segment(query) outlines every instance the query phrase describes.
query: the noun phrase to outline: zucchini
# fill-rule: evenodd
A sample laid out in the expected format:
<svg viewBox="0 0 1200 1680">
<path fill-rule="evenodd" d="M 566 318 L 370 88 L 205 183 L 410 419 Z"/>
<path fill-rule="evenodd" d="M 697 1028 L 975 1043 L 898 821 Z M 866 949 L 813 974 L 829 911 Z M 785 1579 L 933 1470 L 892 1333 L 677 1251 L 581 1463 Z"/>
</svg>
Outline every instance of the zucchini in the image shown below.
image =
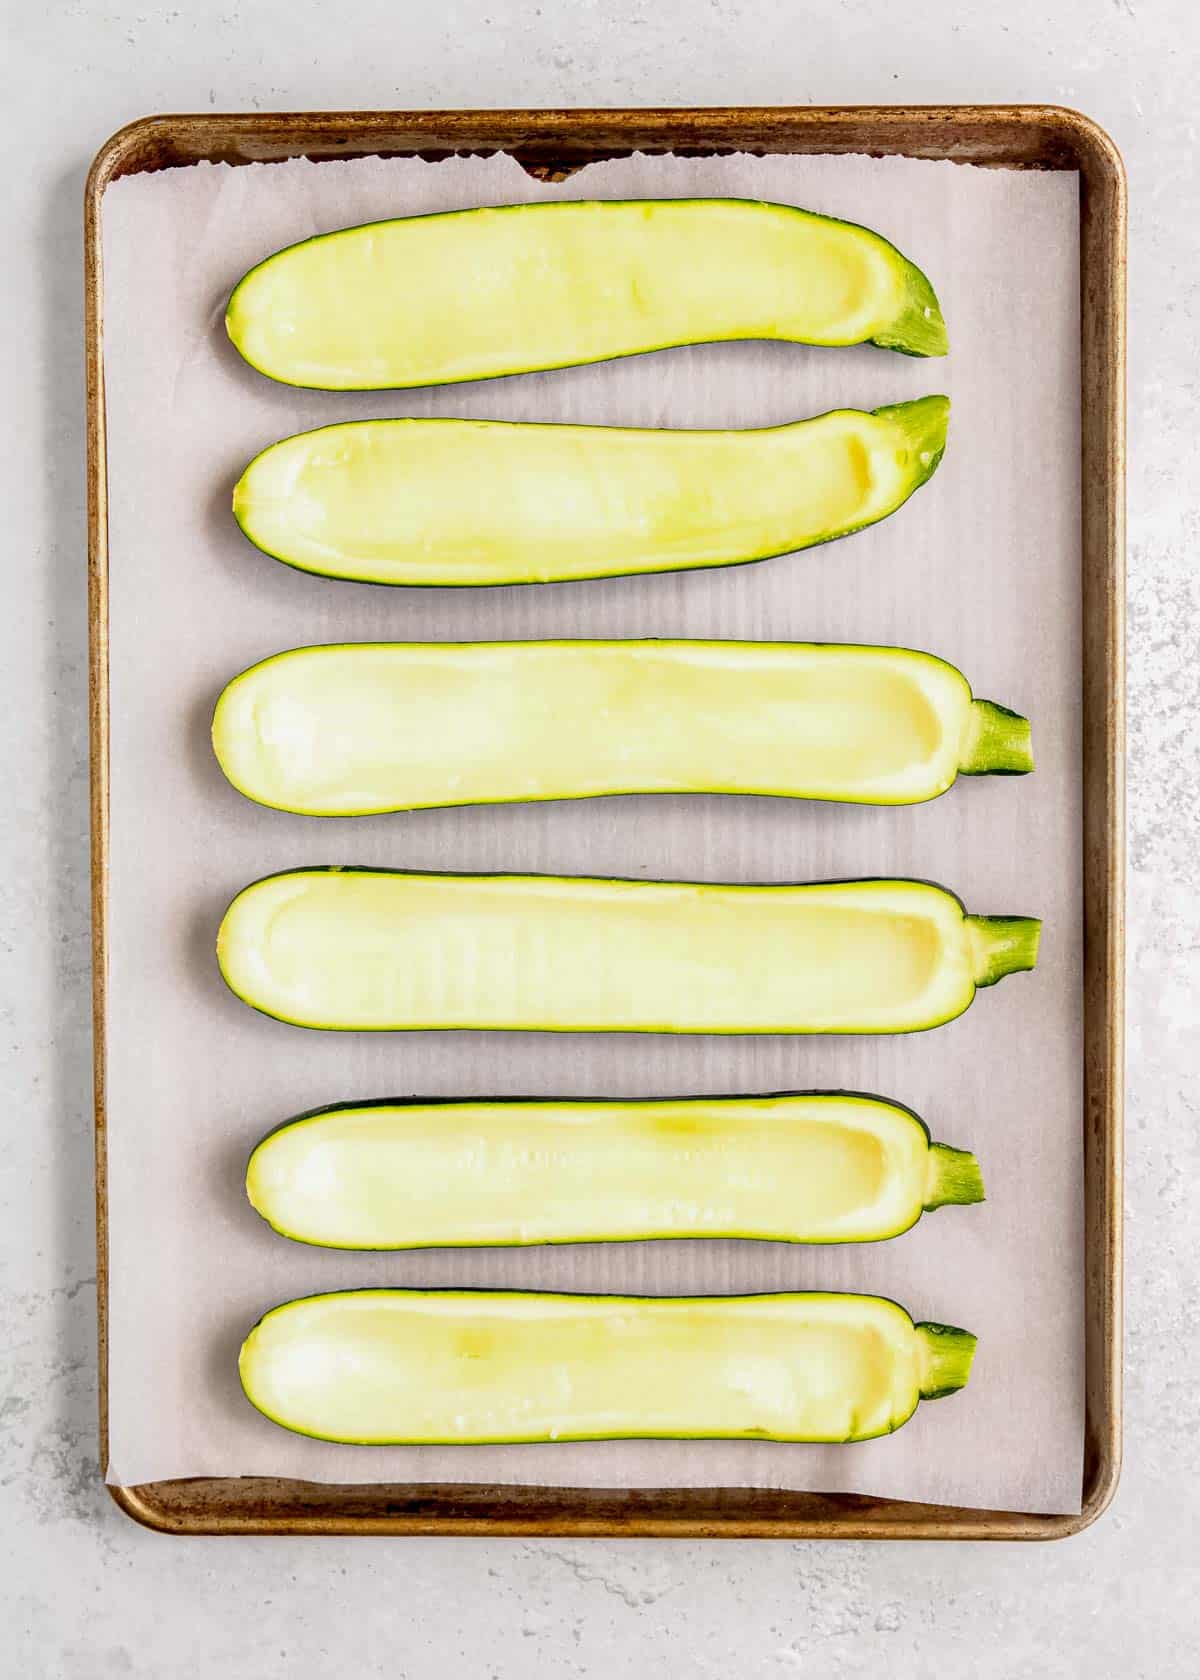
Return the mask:
<svg viewBox="0 0 1200 1680">
<path fill-rule="evenodd" d="M 757 886 L 520 875 L 445 874 L 312 867 L 270 876 L 245 888 L 228 908 L 218 933 L 218 957 L 225 980 L 243 1000 L 269 1015 L 302 1026 L 357 1030 L 456 1028 L 724 1033 L 897 1032 L 934 1027 L 964 1012 L 978 987 L 1035 964 L 1040 923 L 1034 919 L 967 916 L 958 898 L 941 888 L 909 879 Z"/>
<path fill-rule="evenodd" d="M 893 805 L 929 800 L 950 788 L 958 773 L 1018 773 L 1032 769 L 1027 720 L 989 701 L 975 699 L 959 670 L 928 654 L 894 648 L 722 641 L 579 641 L 310 646 L 275 655 L 234 678 L 218 700 L 212 727 L 214 751 L 228 779 L 245 795 L 267 806 L 308 815 L 339 816 L 439 806 L 650 792 L 714 792 L 779 795 Z"/>
<path fill-rule="evenodd" d="M 232 292 L 226 315 L 227 334 L 246 361 L 271 378 L 297 386 L 344 390 L 431 385 L 587 363 L 688 343 L 768 338 L 820 345 L 849 345 L 866 341 L 922 357 L 946 353 L 946 328 L 927 277 L 886 240 L 868 229 L 787 206 L 734 198 L 517 205 L 443 213 L 372 223 L 312 238 L 272 255 L 249 271 Z"/>
<path fill-rule="evenodd" d="M 501 1246 L 669 1238 L 728 1237 L 807 1243 L 870 1242 L 896 1236 L 915 1224 L 925 1209 L 984 1200 L 982 1180 L 974 1155 L 932 1141 L 924 1123 L 907 1108 L 876 1098 L 844 1092 L 643 1101 L 512 1100 L 375 1102 L 320 1109 L 280 1126 L 258 1145 L 247 1164 L 246 1187 L 251 1205 L 279 1234 L 320 1246 L 347 1249 Z"/>
<path fill-rule="evenodd" d="M 330 577 L 397 585 L 488 585 L 539 582 L 724 566 L 787 553 L 848 534 L 892 514 L 934 471 L 944 450 L 949 399 L 933 396 L 868 412 L 847 409 L 776 427 L 736 431 L 658 430 L 436 418 L 376 419 L 330 425 L 276 442 L 251 461 L 233 492 L 233 513 L 248 539 L 266 553 L 298 569 Z"/>
<path fill-rule="evenodd" d="M 915 1324 L 901 1306 L 879 1296 L 821 1293 L 666 1298 L 460 1290 L 369 1289 L 313 1296 L 284 1304 L 265 1315 L 244 1340 L 238 1361 L 242 1386 L 251 1403 L 272 1421 L 304 1435 L 354 1444 L 461 1444 L 633 1438 L 746 1438 L 782 1441 L 847 1442 L 889 1434 L 908 1420 L 921 1398 L 935 1399 L 967 1384 L 976 1338 L 966 1331 L 938 1324 Z"/>
</svg>

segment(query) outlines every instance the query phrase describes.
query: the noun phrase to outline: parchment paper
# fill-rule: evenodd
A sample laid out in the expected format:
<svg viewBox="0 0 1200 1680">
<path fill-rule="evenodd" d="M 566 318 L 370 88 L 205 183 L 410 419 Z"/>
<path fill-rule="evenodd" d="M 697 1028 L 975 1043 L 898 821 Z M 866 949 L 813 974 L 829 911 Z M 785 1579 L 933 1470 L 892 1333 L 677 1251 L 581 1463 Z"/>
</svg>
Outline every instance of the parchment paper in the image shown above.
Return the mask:
<svg viewBox="0 0 1200 1680">
<path fill-rule="evenodd" d="M 120 180 L 105 195 L 105 323 L 111 552 L 111 846 L 108 1056 L 110 1482 L 249 1473 L 332 1480 L 453 1480 L 593 1486 L 763 1485 L 1061 1512 L 1079 1510 L 1083 1427 L 1082 1332 L 1077 177 L 926 162 L 856 158 L 629 158 L 546 187 L 501 157 L 429 164 L 399 160 L 184 169 Z M 262 656 L 309 641 L 568 636 L 713 635 L 899 643 L 932 650 L 961 666 L 976 690 L 1032 716 L 1038 769 L 1031 778 L 965 780 L 933 805 L 884 811 L 740 798 L 645 798 L 322 821 L 257 809 L 223 781 L 208 744 L 211 708 L 226 679 Z M 943 881 L 979 913 L 1040 913 L 1046 924 L 1038 973 L 1007 979 L 951 1026 L 905 1039 L 735 1039 L 510 1035 L 343 1035 L 306 1032 L 256 1016 L 223 988 L 212 949 L 221 912 L 238 888 L 271 870 L 327 862 L 767 881 L 897 873 Z M 289 391 L 242 365 L 221 327 L 228 290 L 248 265 L 286 242 L 365 218 L 516 200 L 726 194 L 776 198 L 868 223 L 890 237 L 932 277 L 950 326 L 951 357 L 925 362 L 882 351 L 746 345 L 675 350 L 602 366 L 427 392 L 335 395 Z M 896 1437 L 851 1447 L 656 1443 L 393 1449 L 336 1447 L 291 1436 L 252 1411 L 235 1376 L 238 1343 L 265 1308 L 310 1291 L 382 1282 L 681 1292 L 820 1287 L 885 1292 L 922 1317 L 970 1326 L 981 1338 L 969 1389 L 920 1409 Z M 359 1257 L 296 1246 L 272 1234 L 247 1205 L 240 1180 L 248 1150 L 281 1119 L 319 1104 L 389 1095 L 654 1094 L 860 1088 L 912 1104 L 941 1139 L 978 1151 L 990 1196 L 986 1206 L 937 1212 L 895 1242 L 824 1250 L 725 1242 Z M 347 417 L 434 414 L 665 426 L 771 425 L 842 405 L 873 406 L 938 390 L 954 399 L 948 451 L 936 478 L 890 521 L 831 547 L 722 572 L 478 591 L 380 589 L 305 577 L 258 553 L 240 536 L 229 511 L 230 487 L 253 452 L 286 433 Z"/>
</svg>

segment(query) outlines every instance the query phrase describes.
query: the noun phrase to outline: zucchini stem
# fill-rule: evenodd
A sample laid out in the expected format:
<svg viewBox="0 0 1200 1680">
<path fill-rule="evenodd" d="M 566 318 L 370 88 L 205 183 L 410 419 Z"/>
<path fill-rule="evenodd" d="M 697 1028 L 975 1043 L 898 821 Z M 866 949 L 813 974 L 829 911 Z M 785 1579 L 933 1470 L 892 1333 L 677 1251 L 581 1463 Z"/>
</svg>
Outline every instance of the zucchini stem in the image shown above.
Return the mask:
<svg viewBox="0 0 1200 1680">
<path fill-rule="evenodd" d="M 967 915 L 965 920 L 972 959 L 973 980 L 977 988 L 991 986 L 1009 974 L 1035 969 L 1042 925 L 1040 919 L 1027 917 L 998 917 Z"/>
<path fill-rule="evenodd" d="M 948 339 L 946 325 L 934 289 L 923 272 L 905 259 L 904 272 L 906 292 L 903 304 L 894 321 L 873 335 L 872 343 L 914 356 L 939 357 L 948 353 Z"/>
<path fill-rule="evenodd" d="M 916 1324 L 920 1362 L 919 1379 L 921 1399 L 932 1399 L 942 1397 L 964 1387 L 968 1380 L 977 1342 L 975 1334 L 956 1327 L 930 1322 Z"/>
<path fill-rule="evenodd" d="M 950 399 L 943 395 L 931 395 L 923 398 L 882 407 L 873 411 L 876 416 L 885 417 L 893 423 L 906 439 L 914 489 L 925 483 L 933 474 L 944 453 L 950 414 Z"/>
<path fill-rule="evenodd" d="M 980 1167 L 973 1153 L 936 1142 L 929 1145 L 924 1210 L 929 1211 L 945 1205 L 966 1205 L 986 1200 Z"/>
<path fill-rule="evenodd" d="M 1034 767 L 1029 719 L 990 700 L 974 699 L 971 704 L 959 769 L 961 774 L 972 775 L 991 774 L 1014 775 L 1029 773 Z"/>
</svg>

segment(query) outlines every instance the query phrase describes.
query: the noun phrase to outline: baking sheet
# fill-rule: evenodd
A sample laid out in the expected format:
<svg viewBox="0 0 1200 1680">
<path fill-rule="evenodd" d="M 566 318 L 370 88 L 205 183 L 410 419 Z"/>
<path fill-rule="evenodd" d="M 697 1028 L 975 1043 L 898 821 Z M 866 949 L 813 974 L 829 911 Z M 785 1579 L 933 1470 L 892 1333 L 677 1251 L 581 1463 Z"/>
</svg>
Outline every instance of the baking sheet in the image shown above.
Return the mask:
<svg viewBox="0 0 1200 1680">
<path fill-rule="evenodd" d="M 731 1485 L 854 1491 L 955 1504 L 1059 1512 L 1079 1510 L 1083 1427 L 1080 899 L 1077 178 L 889 158 L 619 159 L 547 187 L 503 158 L 197 167 L 118 180 L 103 201 L 110 520 L 111 851 L 108 991 L 109 1481 L 128 1484 L 181 1476 L 259 1474 L 334 1481 L 460 1481 L 590 1486 Z M 575 635 L 738 635 L 893 642 L 929 648 L 964 668 L 976 691 L 1031 714 L 1039 769 L 1032 778 L 967 780 L 934 805 L 890 812 L 748 799 L 649 798 L 321 822 L 256 809 L 224 783 L 207 743 L 211 706 L 227 677 L 264 655 L 308 641 Z M 223 989 L 212 945 L 224 905 L 251 878 L 296 864 L 333 863 L 761 880 L 895 873 L 940 879 L 979 913 L 1040 913 L 1046 920 L 1040 968 L 983 994 L 964 1018 L 935 1032 L 902 1039 L 697 1039 L 516 1035 L 331 1035 L 308 1033 L 254 1015 Z M 249 264 L 283 243 L 363 218 L 523 199 L 721 194 L 771 197 L 867 222 L 892 238 L 933 278 L 950 325 L 952 356 L 927 363 L 879 352 L 745 344 L 674 350 L 631 361 L 431 392 L 324 395 L 276 387 L 241 364 L 220 327 L 227 290 Z M 235 1350 L 266 1307 L 313 1290 L 386 1282 L 675 1292 L 814 1287 L 875 1290 L 981 1335 L 970 1388 L 922 1408 L 897 1437 L 844 1448 L 735 1443 L 607 1443 L 491 1448 L 350 1449 L 293 1438 L 257 1416 L 239 1394 Z M 865 1088 L 913 1105 L 944 1140 L 978 1151 L 989 1190 L 986 1206 L 940 1212 L 889 1244 L 813 1250 L 729 1242 L 370 1256 L 315 1252 L 276 1238 L 245 1204 L 240 1178 L 249 1147 L 278 1120 L 321 1103 L 388 1095 L 656 1095 L 819 1087 Z M 341 418 L 422 413 L 643 425 L 769 425 L 844 404 L 869 407 L 938 390 L 954 399 L 949 451 L 932 483 L 885 524 L 825 549 L 722 572 L 485 591 L 390 591 L 322 581 L 283 568 L 246 545 L 228 513 L 231 484 L 254 451 L 287 432 Z"/>
</svg>

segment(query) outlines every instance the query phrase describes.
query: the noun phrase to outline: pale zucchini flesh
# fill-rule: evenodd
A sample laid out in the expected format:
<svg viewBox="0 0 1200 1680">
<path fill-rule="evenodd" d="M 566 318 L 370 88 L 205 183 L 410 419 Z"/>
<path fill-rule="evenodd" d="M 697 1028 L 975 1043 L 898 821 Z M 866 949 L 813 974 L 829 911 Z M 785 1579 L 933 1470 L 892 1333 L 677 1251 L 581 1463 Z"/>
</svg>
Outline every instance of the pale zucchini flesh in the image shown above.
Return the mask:
<svg viewBox="0 0 1200 1680">
<path fill-rule="evenodd" d="M 627 1438 L 713 1438 L 847 1443 L 888 1434 L 906 1422 L 921 1401 L 951 1392 L 967 1383 L 976 1338 L 954 1327 L 914 1323 L 902 1307 L 882 1297 L 823 1293 L 661 1298 L 478 1291 L 375 1289 L 309 1297 L 280 1306 L 260 1320 L 242 1345 L 238 1370 L 250 1402 L 275 1423 L 305 1435 L 354 1444 L 539 1442 Z"/>
<path fill-rule="evenodd" d="M 877 344 L 916 355 L 944 355 L 947 335 L 936 297 L 926 277 L 889 242 L 866 228 L 783 205 L 736 199 L 686 199 L 505 206 L 398 219 L 339 230 L 278 251 L 251 270 L 234 289 L 226 314 L 227 333 L 242 355 L 264 374 L 289 384 L 328 389 L 400 388 L 490 377 L 602 360 L 688 343 L 750 339 L 786 340 L 819 345 Z"/>
<path fill-rule="evenodd" d="M 932 1143 L 924 1123 L 909 1110 L 877 1098 L 845 1092 L 637 1101 L 501 1100 L 349 1104 L 316 1111 L 277 1128 L 254 1149 L 245 1174 L 248 1200 L 281 1235 L 320 1246 L 349 1249 L 495 1246 L 720 1237 L 811 1243 L 869 1242 L 894 1237 L 914 1225 L 926 1209 L 983 1200 L 982 1180 L 973 1154 Z"/>
<path fill-rule="evenodd" d="M 988 701 L 976 700 L 960 671 L 931 655 L 900 648 L 720 641 L 583 641 L 365 644 L 300 648 L 269 658 L 233 679 L 219 698 L 211 731 L 216 755 L 232 785 L 261 804 L 301 814 L 339 816 L 462 804 L 575 798 L 626 793 L 724 792 L 898 805 L 932 799 L 949 789 L 958 773 L 1018 773 L 1032 768 L 1028 721 Z"/>
<path fill-rule="evenodd" d="M 469 586 L 541 582 L 726 566 L 784 554 L 849 534 L 892 514 L 934 471 L 945 448 L 948 399 L 932 396 L 872 411 L 839 410 L 788 425 L 741 431 L 659 430 L 421 418 L 353 421 L 305 432 L 271 445 L 250 463 L 233 492 L 233 512 L 246 536 L 264 552 L 294 567 L 325 576 L 384 584 Z"/>
<path fill-rule="evenodd" d="M 1035 964 L 1040 924 L 1035 919 L 968 916 L 956 896 L 931 884 L 901 879 L 762 886 L 522 875 L 477 875 L 321 868 L 279 873 L 244 888 L 227 911 L 217 936 L 221 973 L 235 993 L 266 1014 L 303 1026 L 353 1030 L 458 1028 L 709 1033 L 906 1032 L 940 1025 L 965 1011 L 978 987 Z"/>
</svg>

